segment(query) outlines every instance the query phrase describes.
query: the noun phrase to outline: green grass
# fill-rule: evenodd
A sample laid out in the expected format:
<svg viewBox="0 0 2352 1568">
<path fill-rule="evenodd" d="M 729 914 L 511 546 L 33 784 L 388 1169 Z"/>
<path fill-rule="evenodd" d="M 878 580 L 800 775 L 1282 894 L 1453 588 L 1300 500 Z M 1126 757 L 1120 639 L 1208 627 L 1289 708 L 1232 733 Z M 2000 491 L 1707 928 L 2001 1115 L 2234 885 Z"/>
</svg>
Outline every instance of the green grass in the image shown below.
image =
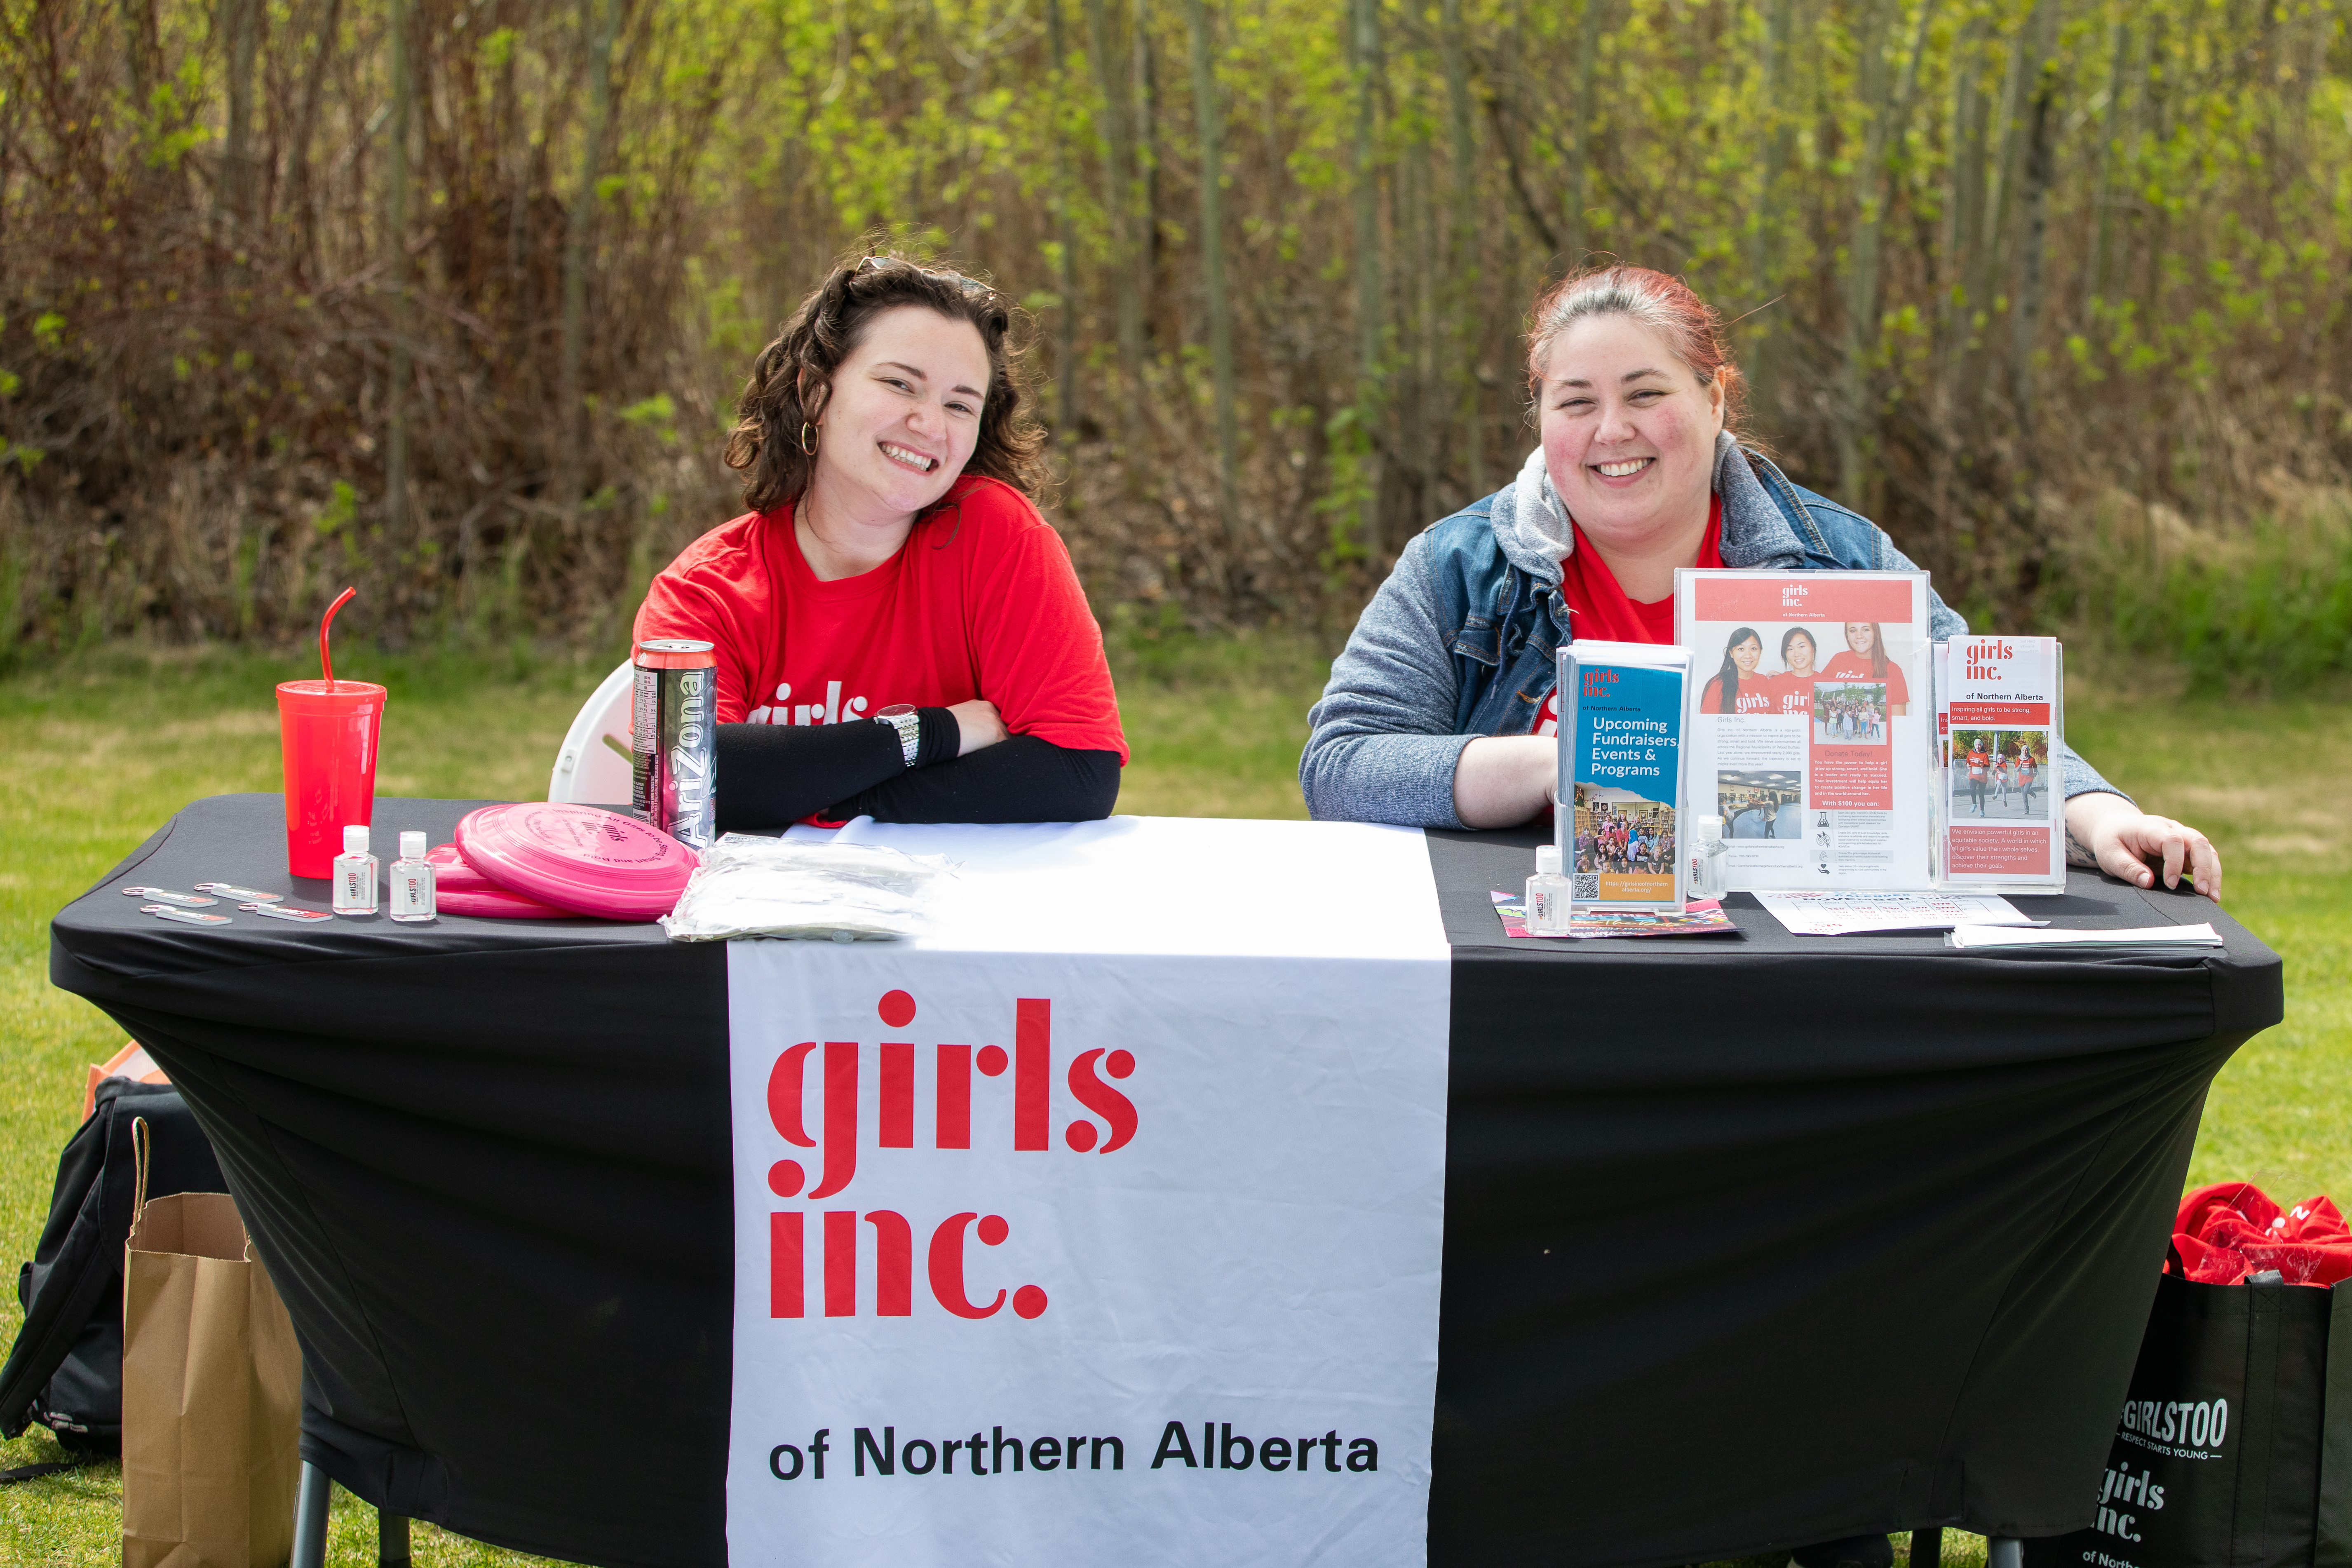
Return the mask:
<svg viewBox="0 0 2352 1568">
<path fill-rule="evenodd" d="M 0 1268 L 29 1256 L 45 1216 L 56 1157 L 79 1119 L 83 1066 L 110 1055 L 121 1034 L 98 1011 L 47 984 L 47 921 L 187 800 L 220 792 L 277 788 L 278 761 L 271 681 L 309 673 L 300 658 L 216 650 L 187 655 L 118 647 L 0 682 L 0 1147 L 13 1156 L 0 1177 Z M 2352 1061 L 2352 817 L 2342 798 L 2352 772 L 2352 705 L 2341 694 L 2258 703 L 2182 698 L 2173 690 L 2085 697 L 2079 675 L 2070 721 L 2076 744 L 2147 807 L 2198 823 L 2224 848 L 2229 909 L 2281 952 L 2287 965 L 2288 1020 L 2243 1048 L 2217 1081 L 2191 1168 L 2191 1183 L 2243 1176 L 2285 1200 L 2320 1192 L 2352 1199 L 2352 1131 L 2342 1086 Z M 1296 758 L 1326 666 L 1308 644 L 1275 637 L 1210 643 L 1127 641 L 1115 660 L 1132 754 L 1119 808 L 1136 814 L 1301 816 Z M 341 672 L 389 686 L 378 788 L 386 795 L 530 798 L 542 795 L 553 752 L 576 707 L 610 666 L 509 657 L 372 657 L 353 651 Z M 120 1472 L 111 1465 L 0 1489 L 0 1562 L 91 1565 L 119 1561 Z M 419 1525 L 415 1557 L 425 1565 L 518 1563 L 530 1561 Z M 373 1563 L 373 1511 L 339 1492 L 331 1563 Z M 0 1467 L 58 1457 L 40 1429 L 0 1448 Z M 1947 1563 L 1981 1562 L 1981 1541 L 1947 1535 Z M 0 1292 L 0 1340 L 13 1339 L 18 1316 L 12 1292 Z"/>
</svg>

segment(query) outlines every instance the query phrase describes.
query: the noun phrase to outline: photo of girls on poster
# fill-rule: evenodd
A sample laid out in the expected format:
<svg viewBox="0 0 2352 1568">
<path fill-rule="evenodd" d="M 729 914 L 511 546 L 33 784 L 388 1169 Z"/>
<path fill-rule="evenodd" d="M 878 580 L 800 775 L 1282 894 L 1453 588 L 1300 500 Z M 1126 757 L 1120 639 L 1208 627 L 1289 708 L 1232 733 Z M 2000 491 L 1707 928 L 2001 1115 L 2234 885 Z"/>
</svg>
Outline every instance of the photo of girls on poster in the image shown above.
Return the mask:
<svg viewBox="0 0 2352 1568">
<path fill-rule="evenodd" d="M 1878 745 L 1886 743 L 1889 689 L 1885 682 L 1839 681 L 1822 680 L 1813 684 L 1811 710 L 1814 743 L 1825 745 Z"/>
<path fill-rule="evenodd" d="M 1721 817 L 1726 839 L 1798 839 L 1804 835 L 1801 774 L 1794 771 L 1718 771 L 1714 814 Z M 1826 815 L 1822 826 L 1826 830 Z"/>
<path fill-rule="evenodd" d="M 1601 899 L 1603 876 L 1609 878 L 1611 897 L 1655 896 L 1654 888 L 1631 886 L 1629 879 L 1665 879 L 1669 884 L 1675 873 L 1675 813 L 1672 804 L 1649 800 L 1629 791 L 1578 784 L 1574 794 L 1574 898 Z"/>
<path fill-rule="evenodd" d="M 1727 879 L 1734 889 L 1888 889 L 1927 885 L 1932 752 L 1926 731 L 1925 671 L 1927 594 L 1924 574 L 1906 573 L 1686 570 L 1677 574 L 1675 637 L 1692 652 L 1695 695 L 1687 725 L 1692 777 L 1718 779 L 1717 804 L 1725 821 Z M 1786 803 L 1747 798 L 1774 776 L 1785 776 L 1795 797 Z"/>
<path fill-rule="evenodd" d="M 1955 764 L 1954 811 L 1962 817 L 2039 822 L 2049 815 L 2048 733 L 2042 730 L 2021 731 L 1961 729 L 1952 731 L 1950 753 Z"/>
</svg>

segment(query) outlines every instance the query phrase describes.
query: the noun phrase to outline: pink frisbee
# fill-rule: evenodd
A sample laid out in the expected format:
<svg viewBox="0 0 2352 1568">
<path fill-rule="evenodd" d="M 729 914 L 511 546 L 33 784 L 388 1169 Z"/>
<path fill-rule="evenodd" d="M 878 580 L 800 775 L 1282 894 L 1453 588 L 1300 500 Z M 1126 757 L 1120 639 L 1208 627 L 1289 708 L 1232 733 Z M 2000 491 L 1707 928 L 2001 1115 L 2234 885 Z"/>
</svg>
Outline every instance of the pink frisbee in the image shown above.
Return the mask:
<svg viewBox="0 0 2352 1568">
<path fill-rule="evenodd" d="M 670 911 L 698 861 L 691 849 L 667 835 L 625 816 L 583 805 L 533 802 L 477 808 L 456 825 L 456 846 L 467 866 L 505 889 L 581 913 L 618 920 L 646 921 Z"/>
<path fill-rule="evenodd" d="M 577 912 L 521 895 L 492 888 L 465 890 L 442 890 L 436 888 L 436 909 L 440 913 L 475 917 L 520 919 L 561 920 L 583 918 Z"/>
<path fill-rule="evenodd" d="M 443 896 L 450 892 L 504 891 L 497 883 L 468 865 L 454 843 L 432 847 L 425 858 L 436 868 L 436 893 Z"/>
<path fill-rule="evenodd" d="M 538 919 L 581 919 L 574 911 L 502 889 L 467 864 L 454 844 L 434 847 L 425 858 L 436 868 L 437 909 L 446 913 L 479 917 Z"/>
</svg>

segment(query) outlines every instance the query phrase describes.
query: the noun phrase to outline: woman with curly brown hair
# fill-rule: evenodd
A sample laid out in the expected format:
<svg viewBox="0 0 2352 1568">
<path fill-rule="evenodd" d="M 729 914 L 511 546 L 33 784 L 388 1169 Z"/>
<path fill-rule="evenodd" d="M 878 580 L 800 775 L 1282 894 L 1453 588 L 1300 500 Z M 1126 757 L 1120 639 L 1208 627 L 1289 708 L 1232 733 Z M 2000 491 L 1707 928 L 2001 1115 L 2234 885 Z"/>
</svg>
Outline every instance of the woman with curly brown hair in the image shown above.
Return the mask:
<svg viewBox="0 0 2352 1568">
<path fill-rule="evenodd" d="M 717 659 L 719 819 L 721 828 L 775 826 L 803 819 L 992 822 L 1087 820 L 1108 815 L 1127 753 L 1101 638 L 1062 542 L 1034 506 L 1044 436 L 1024 411 L 1010 307 L 993 289 L 959 273 L 883 255 L 838 265 L 757 358 L 726 453 L 751 511 L 699 538 L 655 579 L 635 621 L 635 638 L 691 637 L 713 642 Z"/>
</svg>

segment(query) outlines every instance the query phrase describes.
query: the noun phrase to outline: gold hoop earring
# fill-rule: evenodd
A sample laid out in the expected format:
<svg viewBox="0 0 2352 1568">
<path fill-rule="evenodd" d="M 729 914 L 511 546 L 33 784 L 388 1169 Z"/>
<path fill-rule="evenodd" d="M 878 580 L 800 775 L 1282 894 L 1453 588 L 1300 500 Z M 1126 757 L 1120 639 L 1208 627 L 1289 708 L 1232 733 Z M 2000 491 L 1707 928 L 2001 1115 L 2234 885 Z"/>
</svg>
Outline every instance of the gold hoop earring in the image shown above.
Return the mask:
<svg viewBox="0 0 2352 1568">
<path fill-rule="evenodd" d="M 817 448 L 813 437 L 814 433 L 812 426 L 804 420 L 800 437 L 801 448 L 805 456 L 814 457 L 816 453 Z"/>
</svg>

